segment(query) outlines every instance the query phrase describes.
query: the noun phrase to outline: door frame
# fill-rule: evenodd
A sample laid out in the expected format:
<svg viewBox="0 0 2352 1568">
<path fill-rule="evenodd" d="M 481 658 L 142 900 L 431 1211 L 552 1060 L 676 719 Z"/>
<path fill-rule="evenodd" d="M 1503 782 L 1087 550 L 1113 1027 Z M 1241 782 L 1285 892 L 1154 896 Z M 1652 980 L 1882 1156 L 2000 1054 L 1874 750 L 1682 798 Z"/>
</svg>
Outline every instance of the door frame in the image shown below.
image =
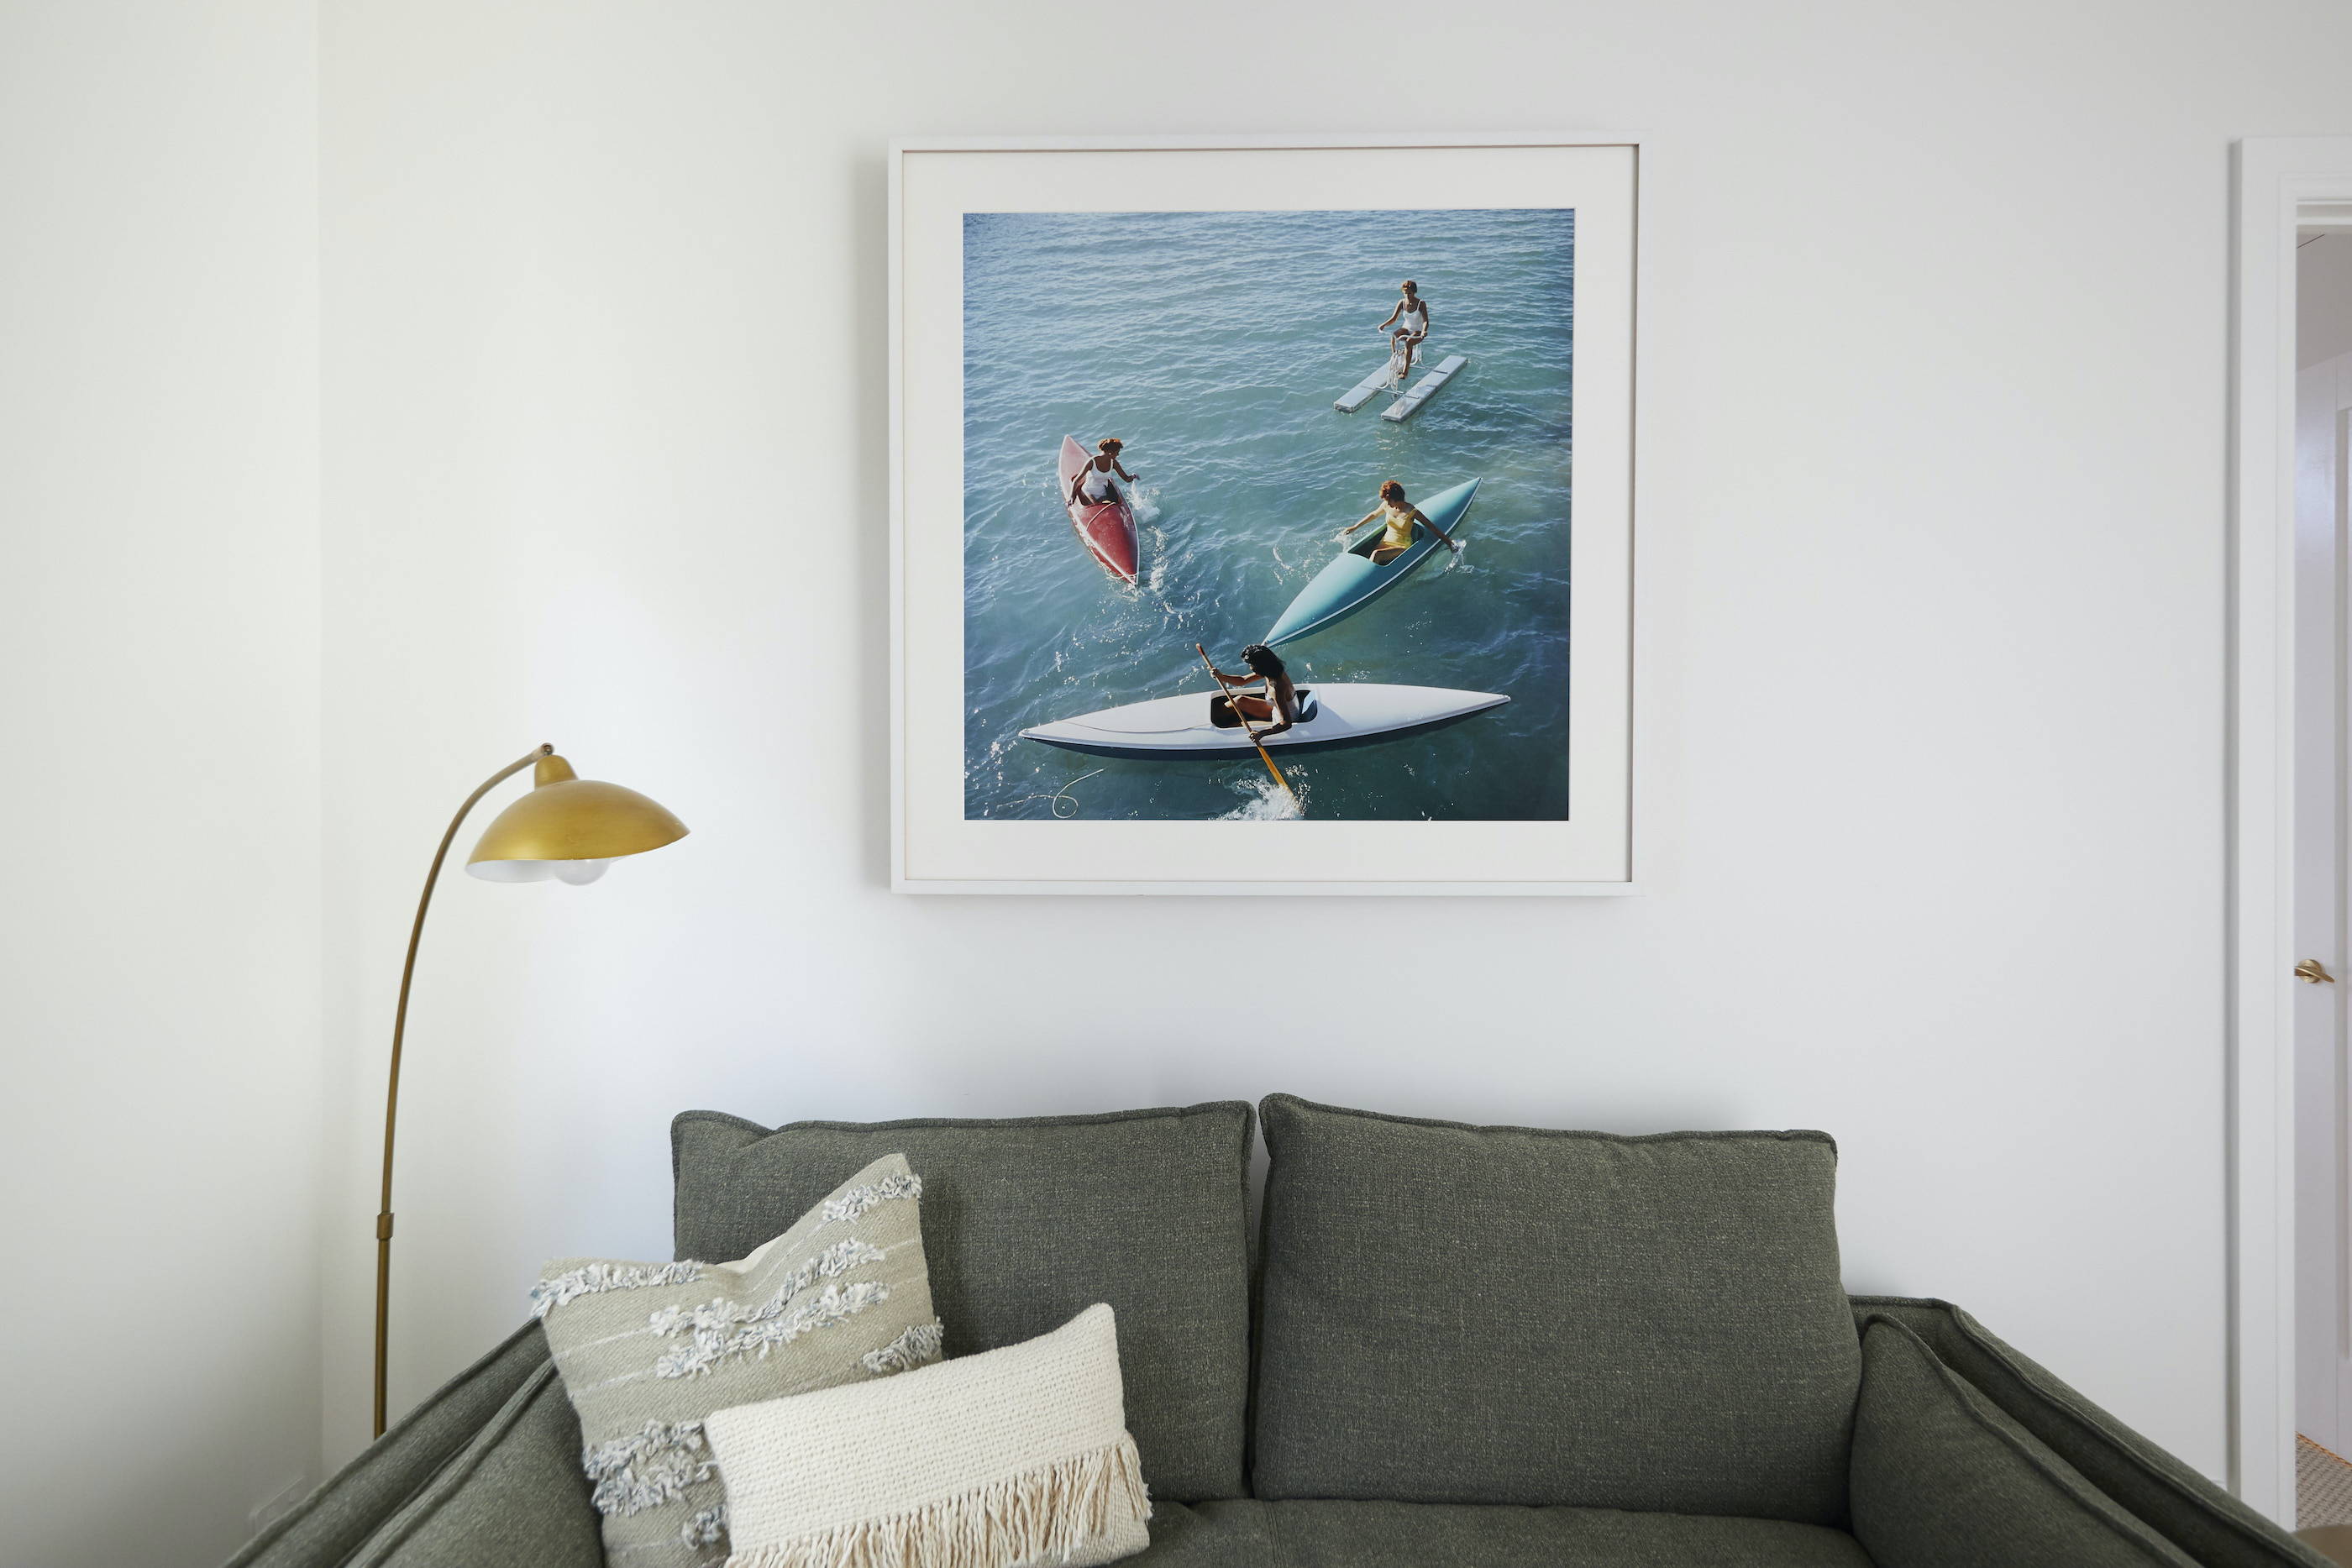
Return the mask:
<svg viewBox="0 0 2352 1568">
<path fill-rule="evenodd" d="M 2352 225 L 2352 136 L 2246 139 L 2236 147 L 2232 262 L 2231 490 L 2230 699 L 2226 730 L 2229 896 L 2225 977 L 2229 1106 L 2228 1482 L 2243 1500 L 2291 1528 L 2294 1518 L 2294 633 L 2296 232 L 2306 204 L 2330 204 Z"/>
</svg>

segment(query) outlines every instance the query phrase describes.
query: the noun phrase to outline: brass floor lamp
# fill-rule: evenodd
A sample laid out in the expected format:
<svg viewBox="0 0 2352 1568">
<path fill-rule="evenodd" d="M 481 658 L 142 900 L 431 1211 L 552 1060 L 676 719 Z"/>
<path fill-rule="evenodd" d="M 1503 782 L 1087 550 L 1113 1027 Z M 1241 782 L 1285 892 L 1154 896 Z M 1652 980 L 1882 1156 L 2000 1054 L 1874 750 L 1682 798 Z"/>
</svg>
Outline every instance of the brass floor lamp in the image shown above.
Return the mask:
<svg viewBox="0 0 2352 1568">
<path fill-rule="evenodd" d="M 391 1053 L 384 1130 L 381 1202 L 375 1226 L 377 1255 L 373 1377 L 373 1434 L 380 1437 L 386 1428 L 390 1252 L 394 1226 L 392 1201 L 395 1124 L 405 1020 L 419 942 L 438 875 L 458 829 L 474 806 L 497 784 L 535 764 L 534 789 L 493 819 L 468 858 L 467 873 L 495 883 L 552 879 L 577 885 L 595 881 L 612 860 L 658 848 L 685 836 L 688 830 L 673 814 L 644 795 L 611 783 L 579 779 L 565 759 L 544 744 L 486 779 L 458 808 L 435 852 L 410 935 L 402 973 Z"/>
</svg>

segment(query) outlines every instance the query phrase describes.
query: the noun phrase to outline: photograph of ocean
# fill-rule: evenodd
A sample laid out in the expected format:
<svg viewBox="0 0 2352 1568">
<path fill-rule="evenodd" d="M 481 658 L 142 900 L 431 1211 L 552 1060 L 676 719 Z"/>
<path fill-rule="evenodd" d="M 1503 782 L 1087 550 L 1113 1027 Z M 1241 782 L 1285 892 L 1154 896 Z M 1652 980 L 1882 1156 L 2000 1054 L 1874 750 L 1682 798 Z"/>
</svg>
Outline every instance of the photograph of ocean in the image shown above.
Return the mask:
<svg viewBox="0 0 2352 1568">
<path fill-rule="evenodd" d="M 1317 820 L 1556 821 L 1569 815 L 1571 399 L 1574 368 L 1574 212 L 1538 210 L 969 214 L 964 224 L 964 622 L 965 815 L 971 819 L 1250 820 L 1303 813 Z M 1193 644 L 1229 672 L 1345 547 L 1334 535 L 1371 510 L 1391 478 L 1417 504 L 1475 479 L 1475 498 L 1454 526 L 1460 555 L 1440 549 L 1358 612 L 1278 649 L 1298 687 L 1328 692 L 1356 682 L 1502 695 L 1510 700 L 1438 727 L 1276 755 L 1297 800 L 1286 800 L 1252 751 L 1209 758 L 1089 754 L 1021 737 L 1024 729 L 1133 703 L 1214 692 Z M 1092 454 L 1103 436 L 1120 437 L 1137 538 L 1137 581 L 1126 583 L 1090 552 L 1071 526 L 1056 459 L 1066 436 Z M 1350 415 L 1332 405 L 1389 358 L 1389 317 L 1407 277 L 1428 302 L 1431 328 L 1410 379 L 1459 354 L 1466 365 L 1408 421 L 1383 420 L 1384 392 Z"/>
</svg>

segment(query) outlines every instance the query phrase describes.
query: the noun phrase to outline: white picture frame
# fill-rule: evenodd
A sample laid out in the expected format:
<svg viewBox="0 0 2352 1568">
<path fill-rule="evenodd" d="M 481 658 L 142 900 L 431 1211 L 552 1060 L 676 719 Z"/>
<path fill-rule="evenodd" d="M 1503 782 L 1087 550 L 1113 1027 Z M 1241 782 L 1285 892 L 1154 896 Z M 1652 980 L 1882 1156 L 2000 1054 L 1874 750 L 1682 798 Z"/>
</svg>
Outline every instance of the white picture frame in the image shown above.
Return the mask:
<svg viewBox="0 0 2352 1568">
<path fill-rule="evenodd" d="M 1636 306 L 1640 282 L 1639 139 L 1621 134 L 926 139 L 893 141 L 888 155 L 892 889 L 908 894 L 1608 895 L 1635 893 L 1634 471 Z M 967 212 L 1073 211 L 1057 193 L 1088 186 L 1077 171 L 1117 170 L 1120 211 L 1390 209 L 1407 204 L 1374 193 L 1410 185 L 1418 208 L 1576 207 L 1578 212 L 1568 816 L 1556 821 L 995 821 L 966 817 L 963 790 L 961 220 Z"/>
</svg>

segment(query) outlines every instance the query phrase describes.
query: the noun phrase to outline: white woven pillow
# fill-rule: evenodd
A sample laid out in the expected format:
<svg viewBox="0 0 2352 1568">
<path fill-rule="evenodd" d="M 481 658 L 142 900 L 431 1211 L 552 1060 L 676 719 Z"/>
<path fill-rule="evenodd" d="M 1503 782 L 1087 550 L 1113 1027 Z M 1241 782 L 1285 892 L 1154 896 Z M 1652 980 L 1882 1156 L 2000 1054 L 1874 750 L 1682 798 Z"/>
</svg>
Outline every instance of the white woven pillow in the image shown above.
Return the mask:
<svg viewBox="0 0 2352 1568">
<path fill-rule="evenodd" d="M 726 1568 L 1009 1568 L 1023 1564 L 1105 1564 L 1145 1549 L 1150 1511 L 1133 1440 L 1125 1428 L 1113 1309 L 1097 1303 L 1056 1331 L 1021 1344 L 958 1359 L 890 1377 L 713 1412 L 705 1427 L 728 1498 L 734 1550 Z"/>
</svg>

